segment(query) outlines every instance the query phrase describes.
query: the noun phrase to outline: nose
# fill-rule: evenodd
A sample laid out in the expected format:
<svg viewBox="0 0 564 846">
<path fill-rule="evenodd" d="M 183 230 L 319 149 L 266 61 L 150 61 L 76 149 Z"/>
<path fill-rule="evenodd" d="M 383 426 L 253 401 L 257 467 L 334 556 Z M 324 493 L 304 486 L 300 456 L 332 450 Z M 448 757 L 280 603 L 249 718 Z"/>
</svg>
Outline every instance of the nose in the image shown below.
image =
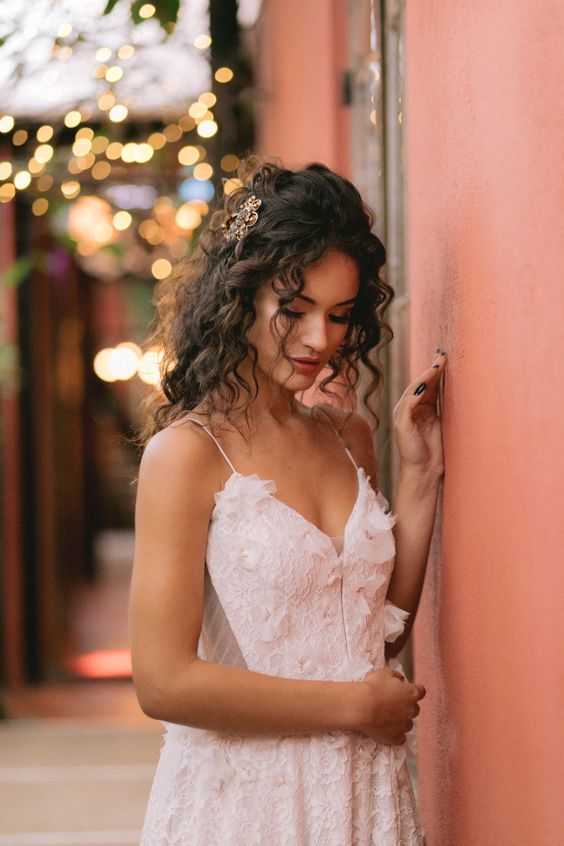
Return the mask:
<svg viewBox="0 0 564 846">
<path fill-rule="evenodd" d="M 315 316 L 311 315 L 309 319 L 304 322 L 302 338 L 302 343 L 317 353 L 322 353 L 328 348 L 328 328 L 327 321 L 321 316 Z"/>
</svg>

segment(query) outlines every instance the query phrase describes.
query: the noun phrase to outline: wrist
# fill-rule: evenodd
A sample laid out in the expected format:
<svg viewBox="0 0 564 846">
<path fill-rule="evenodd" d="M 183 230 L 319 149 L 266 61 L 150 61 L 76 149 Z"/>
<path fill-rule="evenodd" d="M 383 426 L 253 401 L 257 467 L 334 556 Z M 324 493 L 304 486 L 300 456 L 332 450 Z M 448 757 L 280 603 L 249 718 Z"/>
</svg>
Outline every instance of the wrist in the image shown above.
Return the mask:
<svg viewBox="0 0 564 846">
<path fill-rule="evenodd" d="M 362 681 L 340 682 L 343 688 L 344 701 L 341 712 L 343 718 L 339 727 L 342 730 L 360 731 L 367 721 L 367 714 L 369 713 L 370 699 L 370 691 L 366 682 Z"/>
<path fill-rule="evenodd" d="M 400 464 L 399 478 L 407 480 L 426 489 L 431 488 L 438 488 L 441 480 L 444 474 L 444 469 L 441 467 L 431 467 L 424 465 L 413 465 L 403 462 Z"/>
</svg>

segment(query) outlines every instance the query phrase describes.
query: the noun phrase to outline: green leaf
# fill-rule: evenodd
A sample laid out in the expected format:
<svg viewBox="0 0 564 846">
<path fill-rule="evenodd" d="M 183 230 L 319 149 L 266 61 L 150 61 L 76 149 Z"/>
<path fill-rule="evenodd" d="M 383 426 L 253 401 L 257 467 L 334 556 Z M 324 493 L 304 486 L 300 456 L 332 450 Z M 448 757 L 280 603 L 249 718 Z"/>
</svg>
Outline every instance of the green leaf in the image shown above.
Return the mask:
<svg viewBox="0 0 564 846">
<path fill-rule="evenodd" d="M 103 13 L 105 15 L 109 14 L 114 8 L 120 0 L 108 0 L 108 1 Z"/>
<path fill-rule="evenodd" d="M 33 260 L 29 257 L 24 257 L 19 259 L 18 259 L 0 275 L 0 283 L 7 288 L 13 288 L 20 284 L 28 275 L 33 265 Z"/>
</svg>

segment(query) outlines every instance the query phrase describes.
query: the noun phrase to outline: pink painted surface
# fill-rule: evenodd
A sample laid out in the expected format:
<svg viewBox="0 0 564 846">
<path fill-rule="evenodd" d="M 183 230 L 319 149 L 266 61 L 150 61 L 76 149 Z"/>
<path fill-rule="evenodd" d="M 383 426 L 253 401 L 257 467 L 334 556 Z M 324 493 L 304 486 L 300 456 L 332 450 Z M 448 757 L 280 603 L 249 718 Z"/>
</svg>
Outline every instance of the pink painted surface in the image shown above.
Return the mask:
<svg viewBox="0 0 564 846">
<path fill-rule="evenodd" d="M 349 165 L 349 107 L 341 104 L 342 70 L 346 69 L 346 0 L 283 0 L 264 0 L 260 21 L 258 66 L 257 70 L 258 124 L 257 153 L 280 156 L 287 167 L 298 168 L 311 161 L 321 161 L 346 176 Z"/>
<path fill-rule="evenodd" d="M 562 111 L 557 106 L 562 86 L 561 38 L 564 6 L 554 0 L 543 2 L 482 3 L 432 1 L 406 4 L 406 142 L 412 379 L 429 362 L 437 345 L 449 352 L 443 400 L 446 471 L 426 582 L 414 633 L 415 677 L 428 688 L 418 721 L 420 802 L 429 846 L 551 846 L 564 842 L 564 819 L 562 814 L 563 700 L 564 493 L 563 262 L 559 225 L 562 219 Z"/>
</svg>

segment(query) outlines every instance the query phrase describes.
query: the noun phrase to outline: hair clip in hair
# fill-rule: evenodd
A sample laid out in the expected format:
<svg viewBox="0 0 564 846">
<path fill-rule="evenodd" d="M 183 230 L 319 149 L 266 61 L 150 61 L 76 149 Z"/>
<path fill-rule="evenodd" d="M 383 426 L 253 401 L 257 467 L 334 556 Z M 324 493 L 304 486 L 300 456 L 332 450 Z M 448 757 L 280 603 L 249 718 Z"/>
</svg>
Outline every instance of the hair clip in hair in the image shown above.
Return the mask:
<svg viewBox="0 0 564 846">
<path fill-rule="evenodd" d="M 222 225 L 224 236 L 226 241 L 241 240 L 247 233 L 248 229 L 256 223 L 258 219 L 258 209 L 262 204 L 262 200 L 251 194 L 241 205 L 237 213 L 228 215 Z"/>
</svg>

